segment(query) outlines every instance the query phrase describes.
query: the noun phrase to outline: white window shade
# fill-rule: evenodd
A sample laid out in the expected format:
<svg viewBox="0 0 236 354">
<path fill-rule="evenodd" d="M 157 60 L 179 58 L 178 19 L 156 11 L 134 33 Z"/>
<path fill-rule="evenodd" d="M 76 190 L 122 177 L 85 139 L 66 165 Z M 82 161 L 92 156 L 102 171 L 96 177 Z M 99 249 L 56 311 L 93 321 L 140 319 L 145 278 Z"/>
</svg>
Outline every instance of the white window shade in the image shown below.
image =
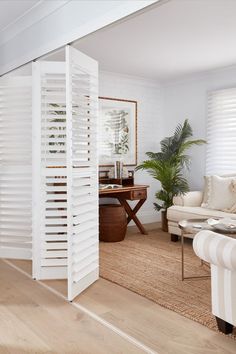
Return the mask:
<svg viewBox="0 0 236 354">
<path fill-rule="evenodd" d="M 210 92 L 208 96 L 208 111 L 207 134 L 207 144 L 206 167 L 206 174 L 210 175 L 215 174 L 219 175 L 228 174 L 236 172 L 236 88 L 230 88 L 232 89 L 219 90 Z"/>
</svg>

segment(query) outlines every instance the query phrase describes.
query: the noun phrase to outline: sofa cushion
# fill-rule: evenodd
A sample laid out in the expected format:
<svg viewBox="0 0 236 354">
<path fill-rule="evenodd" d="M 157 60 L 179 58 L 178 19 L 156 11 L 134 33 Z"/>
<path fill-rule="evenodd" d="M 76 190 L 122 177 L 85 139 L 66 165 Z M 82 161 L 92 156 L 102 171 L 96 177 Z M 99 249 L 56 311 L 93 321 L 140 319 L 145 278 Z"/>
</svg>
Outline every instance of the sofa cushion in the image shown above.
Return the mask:
<svg viewBox="0 0 236 354">
<path fill-rule="evenodd" d="M 209 195 L 209 185 L 211 176 L 204 176 L 204 183 L 203 198 L 202 202 L 201 207 L 207 207 Z"/>
<path fill-rule="evenodd" d="M 209 180 L 208 181 L 208 199 L 206 207 L 211 208 L 209 209 L 214 209 L 226 211 L 226 209 L 230 209 L 236 202 L 236 193 L 234 193 L 231 187 L 232 183 L 235 179 L 233 177 L 229 177 L 211 176 Z"/>
<path fill-rule="evenodd" d="M 174 197 L 173 200 L 173 205 L 197 207 L 201 205 L 203 194 L 201 191 L 190 191 L 183 195 L 179 195 Z"/>
<path fill-rule="evenodd" d="M 168 220 L 178 222 L 184 219 L 190 219 L 209 218 L 213 217 L 217 218 L 224 217 L 230 217 L 234 219 L 236 219 L 236 215 L 231 213 L 226 213 L 222 211 L 214 210 L 206 208 L 199 207 L 171 206 L 167 211 L 167 216 Z"/>
<path fill-rule="evenodd" d="M 227 206 L 222 207 L 222 198 L 221 197 L 223 191 L 222 186 L 224 190 L 225 184 L 225 183 L 228 184 L 228 181 L 232 181 L 232 180 L 236 181 L 236 174 L 235 173 L 221 176 L 204 176 L 204 183 L 203 198 L 202 202 L 201 207 L 205 208 L 216 209 L 234 213 L 235 212 L 230 210 L 234 204 L 230 201 L 228 200 L 232 198 L 232 187 L 230 191 L 227 187 L 226 194 L 230 194 L 230 198 L 227 198 L 227 196 L 223 201 L 223 203 L 227 205 Z M 219 206 L 215 207 L 215 200 L 220 194 L 220 201 L 216 200 L 216 201 L 218 205 Z M 222 181 L 222 185 L 218 186 L 213 186 L 213 184 L 217 184 L 221 183 Z M 220 189 L 220 193 L 218 192 Z M 236 198 L 234 195 L 234 199 Z M 216 177 L 216 182 L 215 180 Z M 213 198 L 214 200 L 211 199 Z M 230 206 L 228 205 L 231 204 Z"/>
</svg>

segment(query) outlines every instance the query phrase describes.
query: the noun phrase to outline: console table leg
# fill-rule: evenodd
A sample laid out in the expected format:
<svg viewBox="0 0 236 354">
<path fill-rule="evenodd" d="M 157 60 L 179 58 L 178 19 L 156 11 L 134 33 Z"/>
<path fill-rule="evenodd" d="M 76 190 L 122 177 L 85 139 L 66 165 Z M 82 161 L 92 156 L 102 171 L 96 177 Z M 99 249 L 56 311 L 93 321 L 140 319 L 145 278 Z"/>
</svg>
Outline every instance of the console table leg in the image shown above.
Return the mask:
<svg viewBox="0 0 236 354">
<path fill-rule="evenodd" d="M 127 224 L 132 220 L 133 220 L 140 231 L 141 233 L 146 235 L 148 234 L 144 227 L 139 220 L 136 215 L 137 212 L 141 207 L 145 201 L 147 199 L 141 199 L 133 210 L 131 208 L 127 201 L 125 199 L 118 197 L 118 199 L 121 205 L 124 206 L 125 209 L 127 214 L 128 214 L 127 220 Z"/>
</svg>

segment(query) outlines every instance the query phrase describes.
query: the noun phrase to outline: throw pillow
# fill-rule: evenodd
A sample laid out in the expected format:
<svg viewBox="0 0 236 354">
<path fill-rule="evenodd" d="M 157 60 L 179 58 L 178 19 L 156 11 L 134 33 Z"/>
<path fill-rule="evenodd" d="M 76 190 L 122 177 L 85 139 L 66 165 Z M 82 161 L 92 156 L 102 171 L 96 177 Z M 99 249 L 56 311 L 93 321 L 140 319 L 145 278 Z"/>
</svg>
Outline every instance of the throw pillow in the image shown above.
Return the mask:
<svg viewBox="0 0 236 354">
<path fill-rule="evenodd" d="M 233 193 L 235 194 L 235 199 L 236 197 L 236 179 L 233 179 L 231 183 L 230 187 Z M 236 213 L 236 201 L 230 209 L 225 209 L 226 212 L 232 213 Z"/>
<path fill-rule="evenodd" d="M 208 206 L 209 190 L 209 185 L 211 176 L 204 176 L 204 183 L 203 198 L 202 202 L 201 207 L 203 207 L 207 208 Z"/>
<path fill-rule="evenodd" d="M 208 195 L 207 208 L 226 211 L 228 209 L 230 210 L 232 207 L 236 202 L 236 193 L 233 192 L 232 183 L 235 179 L 236 178 L 230 177 L 223 177 L 217 176 L 213 175 L 215 176 L 210 176 L 210 178 L 208 181 Z"/>
</svg>

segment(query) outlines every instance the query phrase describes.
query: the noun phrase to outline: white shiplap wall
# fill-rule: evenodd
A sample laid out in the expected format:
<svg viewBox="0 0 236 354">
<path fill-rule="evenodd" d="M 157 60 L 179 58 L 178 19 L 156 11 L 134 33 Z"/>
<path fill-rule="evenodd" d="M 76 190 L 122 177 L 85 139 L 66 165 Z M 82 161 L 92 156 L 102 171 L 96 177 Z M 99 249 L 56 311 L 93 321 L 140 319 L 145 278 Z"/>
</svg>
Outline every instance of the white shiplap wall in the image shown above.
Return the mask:
<svg viewBox="0 0 236 354">
<path fill-rule="evenodd" d="M 145 159 L 145 152 L 150 151 L 157 151 L 159 148 L 159 142 L 163 135 L 163 126 L 161 108 L 161 95 L 160 86 L 158 82 L 135 77 L 106 72 L 100 72 L 99 77 L 99 96 L 136 100 L 138 103 L 138 159 L 139 163 Z M 153 208 L 153 203 L 155 199 L 154 195 L 160 184 L 152 178 L 145 172 L 137 172 L 135 175 L 135 184 L 146 184 L 150 185 L 148 192 L 148 198 L 138 214 L 143 223 L 155 222 L 160 219 L 159 213 L 156 212 Z"/>
<path fill-rule="evenodd" d="M 207 96 L 208 92 L 220 89 L 224 89 L 232 87 L 236 87 L 236 66 L 231 66 L 233 67 L 224 68 L 187 76 L 174 80 L 162 84 L 162 88 L 164 129 L 164 135 L 168 135 L 171 134 L 176 125 L 181 122 L 186 118 L 188 118 L 193 129 L 195 138 L 206 138 L 207 110 Z M 206 146 L 197 147 L 192 148 L 190 153 L 192 157 L 192 165 L 188 177 L 191 190 L 202 190 L 204 181 L 203 177 L 205 173 Z"/>
</svg>

